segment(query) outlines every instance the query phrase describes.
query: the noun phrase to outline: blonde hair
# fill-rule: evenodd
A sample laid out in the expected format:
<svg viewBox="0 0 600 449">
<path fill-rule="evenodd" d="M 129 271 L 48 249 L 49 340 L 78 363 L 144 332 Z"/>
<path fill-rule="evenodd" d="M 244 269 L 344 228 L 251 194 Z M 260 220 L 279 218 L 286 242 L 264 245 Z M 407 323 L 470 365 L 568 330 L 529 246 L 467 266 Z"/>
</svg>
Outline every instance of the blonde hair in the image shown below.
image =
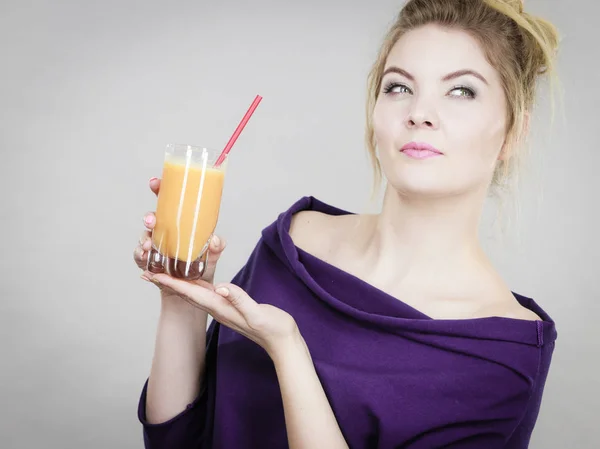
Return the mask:
<svg viewBox="0 0 600 449">
<path fill-rule="evenodd" d="M 522 152 L 516 149 L 524 141 L 527 116 L 534 106 L 538 76 L 548 73 L 555 83 L 554 61 L 559 40 L 556 28 L 549 21 L 524 13 L 522 0 L 409 0 L 404 6 L 386 36 L 368 78 L 366 114 L 366 141 L 368 153 L 374 170 L 374 195 L 382 181 L 381 167 L 378 160 L 373 123 L 373 111 L 381 89 L 381 81 L 388 55 L 397 41 L 409 31 L 428 24 L 434 24 L 466 31 L 479 42 L 489 62 L 499 73 L 505 93 L 507 108 L 507 122 L 505 156 L 497 165 L 492 181 L 492 186 L 506 187 L 510 177 L 515 176 L 522 159 Z"/>
</svg>

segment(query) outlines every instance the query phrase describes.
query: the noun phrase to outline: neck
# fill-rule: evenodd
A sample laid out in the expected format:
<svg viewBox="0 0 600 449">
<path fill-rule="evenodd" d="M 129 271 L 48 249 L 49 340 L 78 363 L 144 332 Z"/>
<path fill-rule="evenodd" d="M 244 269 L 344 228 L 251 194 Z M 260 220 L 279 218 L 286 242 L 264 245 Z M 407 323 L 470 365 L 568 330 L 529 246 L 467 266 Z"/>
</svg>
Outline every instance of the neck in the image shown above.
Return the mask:
<svg viewBox="0 0 600 449">
<path fill-rule="evenodd" d="M 366 259 L 371 267 L 390 282 L 413 281 L 417 284 L 434 281 L 443 282 L 456 274 L 463 273 L 466 269 L 486 264 L 487 260 L 479 243 L 478 236 L 479 223 L 486 192 L 480 192 L 435 198 L 418 198 L 404 196 L 388 186 L 384 198 L 382 211 L 369 222 L 364 250 Z"/>
</svg>

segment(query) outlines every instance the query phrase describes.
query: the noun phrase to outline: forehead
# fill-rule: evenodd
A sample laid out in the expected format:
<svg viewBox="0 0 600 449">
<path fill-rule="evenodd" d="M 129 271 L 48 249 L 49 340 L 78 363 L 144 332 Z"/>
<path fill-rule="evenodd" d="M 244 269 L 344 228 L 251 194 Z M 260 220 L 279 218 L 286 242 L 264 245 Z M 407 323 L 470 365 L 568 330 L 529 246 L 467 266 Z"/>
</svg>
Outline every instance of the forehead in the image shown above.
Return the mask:
<svg viewBox="0 0 600 449">
<path fill-rule="evenodd" d="M 430 24 L 411 31 L 402 36 L 396 43 L 388 56 L 386 63 L 386 68 L 390 66 L 398 66 L 413 74 L 416 78 L 430 76 L 438 78 L 444 75 L 460 69 L 475 69 L 490 81 L 499 81 L 496 70 L 488 62 L 478 41 L 468 33 L 462 30 L 445 28 L 434 24 Z"/>
</svg>

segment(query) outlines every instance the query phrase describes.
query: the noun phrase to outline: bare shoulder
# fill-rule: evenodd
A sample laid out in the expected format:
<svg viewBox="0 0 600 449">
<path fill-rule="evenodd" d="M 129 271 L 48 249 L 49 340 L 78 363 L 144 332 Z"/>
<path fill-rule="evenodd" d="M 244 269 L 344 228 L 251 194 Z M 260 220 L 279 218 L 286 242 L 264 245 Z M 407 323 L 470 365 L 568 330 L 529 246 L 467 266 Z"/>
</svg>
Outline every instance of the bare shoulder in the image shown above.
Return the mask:
<svg viewBox="0 0 600 449">
<path fill-rule="evenodd" d="M 543 321 L 541 317 L 540 317 L 534 312 L 522 306 L 518 302 L 516 304 L 509 308 L 503 316 L 503 317 L 508 318 L 524 320 L 535 321 Z"/>
<path fill-rule="evenodd" d="M 347 228 L 347 224 L 352 217 L 348 215 L 335 216 L 312 210 L 305 210 L 295 213 L 292 217 L 289 233 L 295 245 L 300 248 L 314 255 L 324 258 L 336 247 L 340 239 L 343 230 Z"/>
<path fill-rule="evenodd" d="M 496 271 L 492 271 L 492 276 L 487 286 L 484 291 L 484 297 L 490 298 L 490 302 L 477 312 L 482 316 L 493 316 L 520 320 L 537 321 L 544 321 L 536 313 L 520 304 L 510 289 Z"/>
<path fill-rule="evenodd" d="M 306 210 L 295 213 L 292 217 L 289 233 L 295 245 L 302 249 L 312 253 L 317 248 L 322 248 L 329 240 L 330 216 L 321 212 L 310 210 Z"/>
<path fill-rule="evenodd" d="M 505 288 L 500 294 L 498 302 L 497 315 L 504 318 L 533 321 L 544 321 L 536 313 L 525 307 L 520 304 L 509 289 Z"/>
</svg>

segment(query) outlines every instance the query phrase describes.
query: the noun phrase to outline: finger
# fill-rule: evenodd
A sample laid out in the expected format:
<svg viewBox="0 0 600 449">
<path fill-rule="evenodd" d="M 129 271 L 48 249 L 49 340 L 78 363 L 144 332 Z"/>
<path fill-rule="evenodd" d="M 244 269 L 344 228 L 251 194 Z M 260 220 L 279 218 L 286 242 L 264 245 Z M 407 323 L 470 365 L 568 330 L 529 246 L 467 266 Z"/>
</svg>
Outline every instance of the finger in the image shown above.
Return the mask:
<svg viewBox="0 0 600 449">
<path fill-rule="evenodd" d="M 148 212 L 148 213 L 144 215 L 143 220 L 144 226 L 148 229 L 153 229 L 156 223 L 156 217 L 154 213 L 155 212 Z"/>
<path fill-rule="evenodd" d="M 134 260 L 137 266 L 141 269 L 145 268 L 145 267 L 147 263 L 148 252 L 144 251 L 139 244 L 134 250 L 133 257 L 134 255 Z"/>
<path fill-rule="evenodd" d="M 213 290 L 212 285 L 205 282 L 201 284 L 197 283 L 195 284 L 182 280 L 174 278 L 166 274 L 153 274 L 145 271 L 144 275 L 151 281 L 156 283 L 161 286 L 169 288 L 178 294 L 192 300 L 204 309 L 216 311 L 217 307 L 225 305 L 225 301 L 217 294 Z"/>
<path fill-rule="evenodd" d="M 225 248 L 226 246 L 226 241 L 218 236 L 217 235 L 213 235 L 211 239 L 209 248 L 212 253 L 214 254 L 218 254 L 222 252 Z"/>
<path fill-rule="evenodd" d="M 216 266 L 219 259 L 226 246 L 226 242 L 221 238 L 215 235 L 212 238 L 210 243 L 206 269 L 203 275 L 203 279 L 207 280 L 211 282 L 213 281 L 216 269 Z"/>
<path fill-rule="evenodd" d="M 215 293 L 224 297 L 238 310 L 247 321 L 252 321 L 252 320 L 258 312 L 258 304 L 241 288 L 234 284 L 227 283 L 215 285 Z"/>
<path fill-rule="evenodd" d="M 151 231 L 146 230 L 148 231 L 144 231 L 140 237 L 139 242 L 140 247 L 145 251 L 150 251 L 152 247 L 152 235 Z"/>
<path fill-rule="evenodd" d="M 152 234 L 152 233 L 150 230 L 146 229 L 140 235 L 139 242 L 137 242 L 141 245 L 149 238 L 151 238 Z"/>
<path fill-rule="evenodd" d="M 142 247 L 142 248 L 145 252 L 149 252 L 152 248 L 152 241 L 150 237 L 149 237 L 143 242 Z"/>
<path fill-rule="evenodd" d="M 195 305 L 209 314 L 217 321 L 237 331 L 247 326 L 245 319 L 239 311 L 231 304 L 229 300 L 214 292 L 214 287 L 210 284 L 206 282 L 200 281 L 201 284 L 194 284 L 182 280 L 176 279 L 164 274 L 153 274 L 145 272 L 146 279 L 157 284 L 162 289 L 170 289 L 178 295 L 183 297 L 188 302 L 192 301 Z"/>
<path fill-rule="evenodd" d="M 154 177 L 149 180 L 149 186 L 152 192 L 156 195 L 158 195 L 160 188 L 161 180 L 158 178 Z"/>
</svg>

